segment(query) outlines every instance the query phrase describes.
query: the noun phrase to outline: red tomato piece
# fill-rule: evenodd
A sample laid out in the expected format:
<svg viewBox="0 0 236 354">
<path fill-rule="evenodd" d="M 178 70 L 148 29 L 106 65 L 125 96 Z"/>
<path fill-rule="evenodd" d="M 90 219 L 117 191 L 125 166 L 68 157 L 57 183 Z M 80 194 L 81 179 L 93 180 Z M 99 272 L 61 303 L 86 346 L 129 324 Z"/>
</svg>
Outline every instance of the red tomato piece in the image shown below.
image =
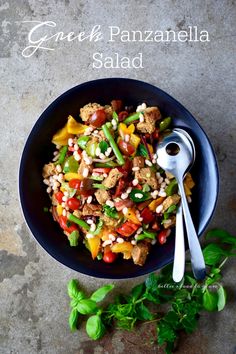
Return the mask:
<svg viewBox="0 0 236 354">
<path fill-rule="evenodd" d="M 119 197 L 124 189 L 124 188 L 126 184 L 123 178 L 120 178 L 118 182 L 118 184 L 116 188 L 115 194 L 114 194 L 113 198 L 115 198 Z"/>
<path fill-rule="evenodd" d="M 62 199 L 64 195 L 63 192 L 59 191 L 55 193 L 55 197 L 60 204 L 62 203 Z"/>
<path fill-rule="evenodd" d="M 80 187 L 80 183 L 82 182 L 78 179 L 71 179 L 69 182 L 69 187 L 75 189 L 79 189 Z"/>
<path fill-rule="evenodd" d="M 165 230 L 160 231 L 159 235 L 158 233 L 158 240 L 160 244 L 162 244 L 166 243 L 166 240 L 169 235 L 170 235 L 171 231 L 170 229 L 167 229 Z"/>
<path fill-rule="evenodd" d="M 89 119 L 89 123 L 93 126 L 97 128 L 101 127 L 105 122 L 106 120 L 106 114 L 104 109 L 97 109 L 99 110 L 95 111 Z"/>
<path fill-rule="evenodd" d="M 118 144 L 120 150 L 124 155 L 128 156 L 132 155 L 135 151 L 135 149 L 133 145 L 128 142 L 123 141 L 125 140 L 120 139 L 118 143 Z"/>
<path fill-rule="evenodd" d="M 126 207 L 129 208 L 133 206 L 134 206 L 134 202 L 129 199 L 124 199 L 126 200 L 120 200 L 122 201 L 115 202 L 115 209 L 116 207 L 117 211 L 121 211 L 122 209 Z"/>
<path fill-rule="evenodd" d="M 129 114 L 127 111 L 121 111 L 120 113 L 119 111 L 118 118 L 119 122 L 121 122 L 125 120 L 125 118 L 127 118 Z"/>
<path fill-rule="evenodd" d="M 70 209 L 74 211 L 75 210 L 76 210 L 80 207 L 81 203 L 79 199 L 72 197 L 73 198 L 69 198 L 67 201 L 67 205 Z"/>
<path fill-rule="evenodd" d="M 126 221 L 123 225 L 116 229 L 117 232 L 123 236 L 128 237 L 132 235 L 139 227 L 139 225 L 137 225 L 130 221 Z"/>
<path fill-rule="evenodd" d="M 146 208 L 142 210 L 141 215 L 141 216 L 143 219 L 143 223 L 148 224 L 154 221 L 155 218 L 154 213 L 153 214 L 147 206 Z"/>
<path fill-rule="evenodd" d="M 61 215 L 59 218 L 59 223 L 62 229 L 67 232 L 70 233 L 76 230 L 78 230 L 77 224 L 76 226 L 74 223 L 69 222 L 66 216 Z M 67 223 L 69 223 L 69 227 L 68 225 Z"/>
<path fill-rule="evenodd" d="M 103 256 L 103 261 L 107 263 L 113 263 L 117 258 L 117 254 L 116 254 L 111 251 L 107 251 L 109 252 L 105 252 Z"/>
<path fill-rule="evenodd" d="M 94 167 L 93 172 L 98 173 L 109 173 L 110 172 L 112 168 L 106 167 L 108 168 L 95 168 Z"/>
</svg>

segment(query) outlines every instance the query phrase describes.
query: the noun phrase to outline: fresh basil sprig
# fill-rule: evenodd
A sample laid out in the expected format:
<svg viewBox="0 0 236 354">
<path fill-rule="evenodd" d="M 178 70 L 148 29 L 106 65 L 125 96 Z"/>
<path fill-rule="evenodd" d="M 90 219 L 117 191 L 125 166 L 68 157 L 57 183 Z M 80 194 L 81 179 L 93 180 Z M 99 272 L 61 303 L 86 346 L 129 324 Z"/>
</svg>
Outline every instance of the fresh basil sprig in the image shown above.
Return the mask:
<svg viewBox="0 0 236 354">
<path fill-rule="evenodd" d="M 128 295 L 120 295 L 111 303 L 104 307 L 98 306 L 98 302 L 102 301 L 105 297 L 115 286 L 110 284 L 104 286 L 95 291 L 90 297 L 86 297 L 78 288 L 78 282 L 75 280 L 70 281 L 68 285 L 68 293 L 74 303 L 69 320 L 71 330 L 75 330 L 77 326 L 79 314 L 92 315 L 87 319 L 86 328 L 88 336 L 92 339 L 96 340 L 100 338 L 111 328 L 119 328 L 127 330 L 133 330 L 135 325 L 143 321 L 144 323 L 153 322 L 156 327 L 158 345 L 163 346 L 167 354 L 172 353 L 180 332 L 192 333 L 197 328 L 199 315 L 203 311 L 222 311 L 226 303 L 226 290 L 220 282 L 222 277 L 221 270 L 228 258 L 236 255 L 236 237 L 221 229 L 215 229 L 207 233 L 206 239 L 216 239 L 217 243 L 210 243 L 203 250 L 205 261 L 208 267 L 207 276 L 203 282 L 198 282 L 193 276 L 187 265 L 187 269 L 183 280 L 177 284 L 172 281 L 172 264 L 167 266 L 158 274 L 151 274 L 147 277 L 146 281 L 133 287 Z M 159 313 L 159 304 L 166 304 L 166 313 Z M 146 238 L 153 238 L 146 230 L 143 234 Z M 83 305 L 87 306 L 85 311 Z"/>
</svg>

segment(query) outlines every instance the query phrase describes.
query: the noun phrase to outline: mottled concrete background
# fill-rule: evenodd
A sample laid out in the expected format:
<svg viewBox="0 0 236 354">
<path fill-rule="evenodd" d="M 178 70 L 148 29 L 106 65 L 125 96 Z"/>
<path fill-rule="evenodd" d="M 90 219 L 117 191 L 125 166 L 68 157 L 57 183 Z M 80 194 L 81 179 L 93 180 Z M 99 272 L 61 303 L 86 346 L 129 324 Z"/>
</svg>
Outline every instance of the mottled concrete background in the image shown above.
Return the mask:
<svg viewBox="0 0 236 354">
<path fill-rule="evenodd" d="M 155 84 L 175 97 L 189 109 L 206 130 L 216 150 L 221 174 L 221 188 L 218 207 L 210 227 L 217 226 L 235 232 L 236 201 L 235 188 L 235 140 L 236 136 L 235 113 L 236 84 L 235 77 L 235 65 L 236 5 L 234 0 L 178 1 L 174 0 L 160 1 L 132 1 L 46 0 L 0 0 L 0 108 L 1 155 L 0 162 L 1 215 L 0 236 L 0 260 L 1 264 L 0 283 L 0 354 L 32 354 L 36 353 L 79 354 L 158 353 L 158 349 L 151 343 L 153 328 L 142 327 L 134 334 L 116 331 L 97 343 L 88 340 L 84 330 L 71 335 L 67 325 L 68 303 L 66 292 L 66 283 L 72 277 L 79 277 L 81 284 L 88 289 L 93 289 L 106 282 L 77 274 L 54 261 L 35 242 L 26 227 L 19 207 L 17 186 L 19 159 L 28 134 L 42 111 L 60 94 L 74 85 L 96 78 L 118 76 L 137 78 Z M 33 25 L 21 22 L 26 20 L 53 21 L 57 23 L 57 31 L 71 32 L 88 31 L 96 24 L 100 24 L 104 30 L 110 25 L 118 25 L 123 29 L 180 30 L 192 25 L 209 31 L 210 43 L 170 43 L 166 44 L 150 43 L 109 43 L 105 40 L 97 43 L 80 43 L 70 42 L 52 43 L 53 51 L 40 51 L 26 60 L 21 53 L 27 44 L 27 34 Z M 229 293 L 229 304 L 224 312 L 211 315 L 205 314 L 201 317 L 199 330 L 192 335 L 182 338 L 178 353 L 201 354 L 236 353 L 235 262 L 231 261 L 226 265 L 224 281 Z M 144 69 L 92 69 L 92 54 L 96 51 L 103 51 L 106 56 L 116 51 L 123 55 L 133 56 L 139 52 L 143 51 Z M 131 282 L 116 281 L 119 291 L 128 289 L 142 278 Z"/>
</svg>

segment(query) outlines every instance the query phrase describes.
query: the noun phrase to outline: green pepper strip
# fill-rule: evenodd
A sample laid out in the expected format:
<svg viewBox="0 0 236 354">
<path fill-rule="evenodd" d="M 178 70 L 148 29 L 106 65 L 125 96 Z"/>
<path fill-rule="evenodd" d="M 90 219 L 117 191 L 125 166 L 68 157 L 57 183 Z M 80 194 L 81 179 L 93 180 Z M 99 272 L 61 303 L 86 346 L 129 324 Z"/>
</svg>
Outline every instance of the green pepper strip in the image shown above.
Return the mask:
<svg viewBox="0 0 236 354">
<path fill-rule="evenodd" d="M 159 129 L 160 133 L 161 132 L 167 129 L 170 125 L 172 120 L 171 117 L 168 117 L 166 118 L 160 122 Z"/>
<path fill-rule="evenodd" d="M 142 112 L 138 112 L 126 118 L 123 122 L 123 123 L 127 124 L 139 119 L 139 117 L 140 113 L 144 113 Z"/>
<path fill-rule="evenodd" d="M 102 189 L 106 190 L 109 189 L 105 186 L 101 184 L 97 183 L 93 183 L 93 187 L 98 189 Z"/>
<path fill-rule="evenodd" d="M 109 161 L 106 163 L 95 163 L 95 167 L 99 168 L 103 168 L 116 167 L 120 165 L 118 164 L 113 161 Z"/>
<path fill-rule="evenodd" d="M 68 220 L 77 224 L 83 228 L 88 231 L 90 228 L 90 227 L 85 221 L 78 218 L 72 214 L 69 214 Z"/>
<path fill-rule="evenodd" d="M 177 179 L 173 179 L 167 187 L 166 186 L 165 193 L 168 195 L 166 196 L 170 196 L 177 192 L 178 188 L 178 184 L 176 180 Z"/>
<path fill-rule="evenodd" d="M 64 162 L 67 152 L 68 148 L 67 144 L 65 147 L 64 145 L 60 152 L 59 158 L 57 162 L 57 164 L 62 164 Z"/>
<path fill-rule="evenodd" d="M 115 141 L 114 140 L 113 136 L 112 136 L 110 131 L 106 124 L 105 123 L 102 127 L 105 137 L 107 138 L 110 145 L 113 150 L 113 151 L 116 156 L 117 160 L 119 164 L 119 165 L 123 165 L 125 162 L 123 156 L 120 151 Z"/>
</svg>

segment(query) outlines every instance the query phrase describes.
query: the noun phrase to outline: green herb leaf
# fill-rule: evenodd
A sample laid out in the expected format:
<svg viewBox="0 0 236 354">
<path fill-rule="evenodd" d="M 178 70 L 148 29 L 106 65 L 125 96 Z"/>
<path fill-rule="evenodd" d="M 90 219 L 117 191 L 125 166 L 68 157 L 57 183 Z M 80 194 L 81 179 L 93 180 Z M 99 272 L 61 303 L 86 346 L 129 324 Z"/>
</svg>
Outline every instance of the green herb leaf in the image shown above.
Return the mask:
<svg viewBox="0 0 236 354">
<path fill-rule="evenodd" d="M 154 316 L 153 315 L 147 307 L 141 302 L 142 303 L 139 303 L 136 307 L 137 319 L 140 320 L 152 320 Z"/>
<path fill-rule="evenodd" d="M 132 288 L 131 292 L 132 300 L 134 301 L 136 300 L 143 294 L 144 290 L 144 284 L 142 283 L 140 284 L 139 284 L 136 286 Z"/>
<path fill-rule="evenodd" d="M 107 205 L 104 205 L 103 208 L 105 215 L 112 218 L 117 219 L 119 218 L 119 215 L 115 207 L 111 207 Z"/>
<path fill-rule="evenodd" d="M 99 143 L 99 147 L 101 151 L 101 153 L 103 153 L 104 154 L 108 148 L 109 146 L 107 142 L 106 141 L 102 141 Z"/>
<path fill-rule="evenodd" d="M 220 229 L 215 229 L 208 231 L 208 233 L 206 235 L 206 239 L 215 238 L 220 238 L 221 242 L 227 243 L 229 244 L 236 245 L 236 237 L 232 236 L 231 234 L 224 230 Z"/>
<path fill-rule="evenodd" d="M 138 146 L 136 153 L 136 156 L 139 156 L 148 157 L 148 153 L 146 147 L 142 144 L 140 143 Z"/>
<path fill-rule="evenodd" d="M 98 340 L 99 339 L 104 335 L 105 331 L 105 327 L 99 315 L 93 315 L 88 318 L 86 325 L 86 331 L 89 337 L 94 340 Z"/>
<path fill-rule="evenodd" d="M 220 262 L 223 256 L 227 256 L 228 254 L 228 252 L 222 249 L 219 245 L 213 243 L 208 245 L 203 249 L 203 254 L 205 261 L 207 265 L 213 265 L 213 266 Z"/>
<path fill-rule="evenodd" d="M 114 285 L 112 284 L 108 284 L 98 289 L 91 295 L 90 299 L 96 302 L 99 302 L 103 300 L 106 296 L 114 287 Z"/>
<path fill-rule="evenodd" d="M 70 313 L 69 320 L 69 326 L 71 330 L 71 331 L 75 331 L 77 328 L 77 324 L 79 315 L 78 311 L 74 308 L 73 308 Z"/>
<path fill-rule="evenodd" d="M 73 279 L 69 281 L 67 288 L 69 297 L 72 299 L 76 299 L 80 291 L 79 292 L 78 285 L 78 281 L 75 279 Z"/>
<path fill-rule="evenodd" d="M 224 309 L 226 302 L 226 292 L 222 285 L 220 285 L 217 291 L 218 296 L 218 300 L 217 305 L 218 311 L 222 311 Z"/>
<path fill-rule="evenodd" d="M 176 334 L 170 324 L 163 320 L 161 320 L 158 325 L 157 327 L 158 343 L 160 345 L 162 345 L 167 342 L 174 343 L 174 342 L 176 338 Z"/>
<path fill-rule="evenodd" d="M 213 292 L 210 292 L 207 288 L 203 295 L 203 304 L 204 308 L 208 311 L 213 311 L 217 310 L 218 298 L 218 297 L 217 293 Z"/>
<path fill-rule="evenodd" d="M 177 193 L 178 189 L 178 184 L 175 178 L 173 179 L 172 179 L 168 186 L 165 189 L 165 193 L 168 195 L 166 196 L 170 196 L 176 193 Z"/>
<path fill-rule="evenodd" d="M 78 312 L 84 315 L 86 315 L 96 313 L 97 309 L 98 309 L 97 306 L 96 302 L 90 299 L 81 299 L 77 305 L 76 310 L 77 308 Z"/>
</svg>

